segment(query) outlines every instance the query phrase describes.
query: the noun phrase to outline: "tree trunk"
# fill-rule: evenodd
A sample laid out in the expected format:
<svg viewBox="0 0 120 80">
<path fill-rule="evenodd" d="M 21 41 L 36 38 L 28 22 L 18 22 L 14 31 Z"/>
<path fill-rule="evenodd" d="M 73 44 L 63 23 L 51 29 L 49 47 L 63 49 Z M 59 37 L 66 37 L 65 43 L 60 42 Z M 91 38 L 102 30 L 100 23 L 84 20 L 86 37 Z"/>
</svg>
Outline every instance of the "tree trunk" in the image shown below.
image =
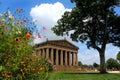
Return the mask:
<svg viewBox="0 0 120 80">
<path fill-rule="evenodd" d="M 100 73 L 106 73 L 105 60 L 105 55 L 104 50 L 103 52 L 99 52 L 100 56 Z"/>
</svg>

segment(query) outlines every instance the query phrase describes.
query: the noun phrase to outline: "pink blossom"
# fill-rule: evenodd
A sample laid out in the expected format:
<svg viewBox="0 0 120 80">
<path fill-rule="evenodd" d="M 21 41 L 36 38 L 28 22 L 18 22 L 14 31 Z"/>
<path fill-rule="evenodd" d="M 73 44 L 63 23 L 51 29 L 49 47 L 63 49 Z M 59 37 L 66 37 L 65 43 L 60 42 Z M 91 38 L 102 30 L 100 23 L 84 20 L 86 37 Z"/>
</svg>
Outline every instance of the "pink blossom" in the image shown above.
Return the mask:
<svg viewBox="0 0 120 80">
<path fill-rule="evenodd" d="M 52 66 L 53 70 L 56 70 L 58 68 L 56 67 L 58 66 L 54 65 Z"/>
<path fill-rule="evenodd" d="M 48 63 L 52 63 L 52 62 L 49 58 L 47 61 Z"/>
<path fill-rule="evenodd" d="M 29 23 L 32 24 L 32 22 Z"/>
<path fill-rule="evenodd" d="M 43 30 L 46 30 L 46 28 L 47 27 L 43 26 Z"/>
<path fill-rule="evenodd" d="M 25 19 L 23 19 L 24 24 L 27 20 Z"/>
<path fill-rule="evenodd" d="M 41 36 L 39 32 L 38 34 L 38 38 L 41 38 Z"/>
</svg>

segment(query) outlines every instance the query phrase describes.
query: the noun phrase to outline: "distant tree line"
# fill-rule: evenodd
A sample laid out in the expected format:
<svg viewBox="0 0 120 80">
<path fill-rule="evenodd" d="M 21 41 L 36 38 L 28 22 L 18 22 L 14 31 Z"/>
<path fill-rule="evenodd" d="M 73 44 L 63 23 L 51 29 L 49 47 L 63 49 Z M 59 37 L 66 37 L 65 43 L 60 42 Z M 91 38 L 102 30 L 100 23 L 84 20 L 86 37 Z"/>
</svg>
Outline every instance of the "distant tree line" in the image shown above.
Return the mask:
<svg viewBox="0 0 120 80">
<path fill-rule="evenodd" d="M 107 69 L 108 70 L 120 70 L 120 50 L 116 56 L 116 59 L 112 58 L 109 58 L 108 61 L 107 59 L 105 64 Z M 95 62 L 94 61 L 93 65 L 82 64 L 81 60 L 80 62 L 79 60 L 78 64 L 83 70 L 83 68 L 90 69 L 95 69 L 99 70 L 100 69 L 100 65 Z"/>
<path fill-rule="evenodd" d="M 110 58 L 106 61 L 106 65 L 107 69 L 112 70 L 120 70 L 120 51 L 119 51 L 116 56 L 116 59 Z"/>
</svg>

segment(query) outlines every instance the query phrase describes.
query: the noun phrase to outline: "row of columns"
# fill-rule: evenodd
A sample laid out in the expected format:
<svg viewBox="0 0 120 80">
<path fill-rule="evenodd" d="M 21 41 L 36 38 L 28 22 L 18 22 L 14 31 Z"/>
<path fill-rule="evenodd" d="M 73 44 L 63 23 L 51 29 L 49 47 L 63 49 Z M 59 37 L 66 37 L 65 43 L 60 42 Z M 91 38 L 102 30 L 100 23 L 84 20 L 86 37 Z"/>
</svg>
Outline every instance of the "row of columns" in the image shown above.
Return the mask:
<svg viewBox="0 0 120 80">
<path fill-rule="evenodd" d="M 64 66 L 62 65 L 69 66 L 78 66 L 78 57 L 77 52 L 72 52 L 65 50 L 56 49 L 50 48 L 41 48 L 39 51 L 38 49 L 36 53 L 39 53 L 41 58 L 51 59 L 49 60 L 51 60 L 53 65 L 59 65 Z"/>
</svg>

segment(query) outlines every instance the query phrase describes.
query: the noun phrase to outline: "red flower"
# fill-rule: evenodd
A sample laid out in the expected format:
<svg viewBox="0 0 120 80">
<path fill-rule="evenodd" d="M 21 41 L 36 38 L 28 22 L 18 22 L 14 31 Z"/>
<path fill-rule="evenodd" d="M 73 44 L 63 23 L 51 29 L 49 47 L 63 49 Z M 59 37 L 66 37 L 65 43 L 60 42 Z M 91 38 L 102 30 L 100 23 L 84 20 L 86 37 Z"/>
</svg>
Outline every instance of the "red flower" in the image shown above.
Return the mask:
<svg viewBox="0 0 120 80">
<path fill-rule="evenodd" d="M 16 7 L 16 11 L 19 11 L 21 9 L 17 8 Z"/>
</svg>

